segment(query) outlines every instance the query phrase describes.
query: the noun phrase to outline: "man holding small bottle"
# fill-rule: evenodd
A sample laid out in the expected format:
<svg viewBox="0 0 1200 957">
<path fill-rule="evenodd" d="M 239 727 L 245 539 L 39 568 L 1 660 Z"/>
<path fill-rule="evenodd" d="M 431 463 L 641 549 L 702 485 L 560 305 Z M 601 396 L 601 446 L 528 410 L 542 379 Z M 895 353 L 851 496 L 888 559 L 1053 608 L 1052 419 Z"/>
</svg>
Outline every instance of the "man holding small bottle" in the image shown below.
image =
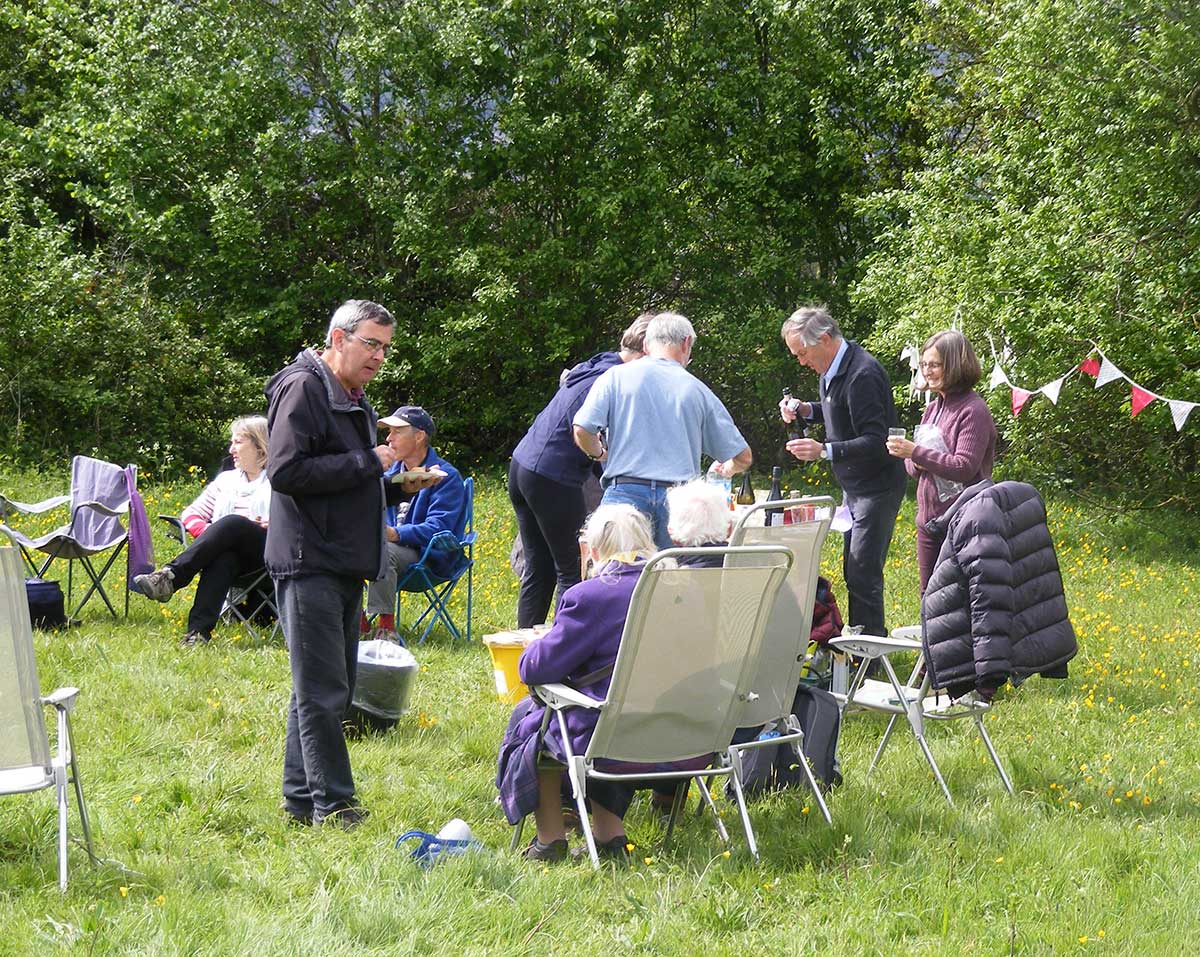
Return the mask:
<svg viewBox="0 0 1200 957">
<path fill-rule="evenodd" d="M 785 397 L 780 403 L 781 416 L 788 424 L 800 418 L 825 425 L 825 443 L 806 437 L 790 438 L 786 449 L 800 461 L 829 460 L 851 515 L 851 527 L 844 534 L 843 571 L 849 597 L 848 623 L 862 627 L 865 634 L 887 635 L 884 617 L 884 566 L 906 485 L 906 474 L 887 453 L 886 438 L 898 421 L 889 378 L 879 362 L 856 343 L 844 339 L 837 324 L 824 305 L 797 309 L 783 324 L 780 334 L 799 363 L 811 368 L 819 375 L 819 402 L 806 402 Z"/>
</svg>

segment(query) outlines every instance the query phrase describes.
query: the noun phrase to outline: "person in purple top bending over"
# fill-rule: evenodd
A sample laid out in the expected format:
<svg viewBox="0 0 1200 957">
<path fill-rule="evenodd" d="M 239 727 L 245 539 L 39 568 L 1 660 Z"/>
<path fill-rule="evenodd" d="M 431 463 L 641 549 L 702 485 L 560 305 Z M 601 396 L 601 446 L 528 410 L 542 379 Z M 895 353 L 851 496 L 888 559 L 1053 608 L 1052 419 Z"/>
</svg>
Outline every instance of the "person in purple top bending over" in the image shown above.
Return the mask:
<svg viewBox="0 0 1200 957">
<path fill-rule="evenodd" d="M 941 331 L 928 338 L 922 349 L 920 369 L 928 388 L 937 395 L 926 409 L 911 441 L 905 438 L 888 438 L 888 453 L 903 460 L 908 474 L 917 478 L 917 532 L 920 591 L 923 596 L 945 536 L 930 534 L 925 524 L 946 512 L 965 488 L 991 477 L 997 442 L 997 429 L 987 405 L 973 388 L 981 376 L 981 366 L 968 339 L 958 331 Z"/>
</svg>

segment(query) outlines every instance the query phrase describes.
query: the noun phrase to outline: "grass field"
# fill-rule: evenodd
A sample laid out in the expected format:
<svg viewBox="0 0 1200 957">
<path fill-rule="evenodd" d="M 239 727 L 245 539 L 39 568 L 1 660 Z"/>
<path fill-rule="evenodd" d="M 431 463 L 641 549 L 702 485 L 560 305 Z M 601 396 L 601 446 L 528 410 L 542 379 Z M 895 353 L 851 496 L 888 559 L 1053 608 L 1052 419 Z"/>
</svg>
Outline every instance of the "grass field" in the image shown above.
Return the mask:
<svg viewBox="0 0 1200 957">
<path fill-rule="evenodd" d="M 1158 531 L 1071 501 L 1056 501 L 1050 511 L 1081 651 L 1066 682 L 1036 680 L 1002 693 L 988 726 L 1018 792 L 1007 797 L 968 724 L 934 728 L 930 738 L 957 802 L 947 806 L 910 739 L 900 736 L 871 779 L 863 776 L 882 725 L 867 716 L 846 721 L 840 750 L 846 781 L 831 797 L 832 829 L 799 792 L 773 796 L 751 806 L 763 857 L 754 864 L 735 827 L 728 855 L 707 823 L 690 818 L 673 850 L 662 853 L 660 824 L 639 800 L 626 819 L 636 852 L 628 869 L 525 864 L 507 851 L 510 833 L 493 801 L 494 754 L 509 709 L 495 700 L 488 657 L 481 645 L 452 644 L 440 630 L 415 652 L 422 665 L 410 712 L 391 733 L 351 743 L 360 797 L 374 811 L 367 825 L 349 834 L 288 828 L 278 815 L 284 709 L 290 685 L 284 649 L 226 629 L 206 648 L 179 650 L 189 592 L 164 606 L 133 596 L 128 621 L 113 622 L 94 604 L 76 631 L 37 634 L 43 691 L 68 683 L 83 689 L 74 725 L 103 865 L 92 870 L 80 845 L 71 848 L 72 884 L 65 898 L 57 890 L 51 793 L 0 798 L 0 954 L 309 955 L 596 953 L 713 954 L 1179 954 L 1194 951 L 1200 924 L 1200 764 L 1196 714 L 1200 637 L 1196 555 L 1182 549 L 1172 516 L 1152 516 Z M 477 636 L 512 625 L 516 589 L 506 562 L 514 528 L 502 481 L 496 474 L 480 481 L 475 618 Z M 423 872 L 392 844 L 408 828 L 436 829 L 456 815 L 467 820 L 488 849 Z M 903 511 L 888 569 L 889 619 L 897 624 L 916 620 L 912 500 Z M 193 488 L 188 482 L 157 485 L 147 484 L 150 514 L 179 510 Z M 0 489 L 27 502 L 59 490 L 42 476 L 6 474 Z M 829 542 L 824 566 L 840 597 L 839 542 Z"/>
</svg>

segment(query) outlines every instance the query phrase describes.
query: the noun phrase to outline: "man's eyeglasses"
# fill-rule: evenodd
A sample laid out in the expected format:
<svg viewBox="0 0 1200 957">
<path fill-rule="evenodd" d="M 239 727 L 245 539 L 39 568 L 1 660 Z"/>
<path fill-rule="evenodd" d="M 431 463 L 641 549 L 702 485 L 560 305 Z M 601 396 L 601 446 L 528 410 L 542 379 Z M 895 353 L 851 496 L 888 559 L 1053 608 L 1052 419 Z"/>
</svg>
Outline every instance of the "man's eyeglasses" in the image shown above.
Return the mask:
<svg viewBox="0 0 1200 957">
<path fill-rule="evenodd" d="M 372 353 L 379 353 L 386 355 L 390 346 L 390 343 L 385 343 L 373 338 L 365 338 L 351 332 L 346 332 L 347 336 L 358 341 Z"/>
</svg>

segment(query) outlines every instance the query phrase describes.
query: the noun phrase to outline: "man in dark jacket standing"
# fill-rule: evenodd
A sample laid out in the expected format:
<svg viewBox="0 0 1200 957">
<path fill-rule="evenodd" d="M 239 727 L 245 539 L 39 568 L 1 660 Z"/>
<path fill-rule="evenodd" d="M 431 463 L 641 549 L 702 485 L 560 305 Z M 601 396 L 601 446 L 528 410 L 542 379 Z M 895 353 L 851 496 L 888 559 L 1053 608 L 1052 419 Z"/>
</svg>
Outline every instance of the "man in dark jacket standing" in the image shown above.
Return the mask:
<svg viewBox="0 0 1200 957">
<path fill-rule="evenodd" d="M 376 445 L 376 415 L 362 391 L 382 365 L 393 335 L 394 318 L 383 306 L 364 300 L 349 300 L 333 312 L 323 351 L 306 350 L 267 383 L 269 442 L 268 473 L 273 491 L 265 558 L 275 583 L 281 623 L 287 642 L 292 675 L 283 776 L 284 810 L 296 822 L 355 827 L 368 813 L 357 802 L 342 722 L 354 684 L 363 581 L 378 578 L 383 563 L 385 491 L 382 474 L 397 458 L 386 444 Z"/>
<path fill-rule="evenodd" d="M 849 597 L 848 616 L 850 625 L 861 626 L 866 634 L 887 636 L 884 615 L 884 565 L 907 482 L 903 466 L 887 452 L 888 429 L 898 424 L 889 377 L 876 359 L 856 343 L 846 340 L 825 306 L 801 307 L 783 323 L 781 333 L 789 350 L 801 364 L 811 367 L 819 376 L 820 403 L 784 399 L 780 404 L 782 418 L 789 423 L 799 417 L 825 424 L 825 442 L 802 437 L 788 441 L 787 448 L 800 461 L 829 460 L 851 515 L 851 528 L 844 533 L 843 571 Z"/>
</svg>

